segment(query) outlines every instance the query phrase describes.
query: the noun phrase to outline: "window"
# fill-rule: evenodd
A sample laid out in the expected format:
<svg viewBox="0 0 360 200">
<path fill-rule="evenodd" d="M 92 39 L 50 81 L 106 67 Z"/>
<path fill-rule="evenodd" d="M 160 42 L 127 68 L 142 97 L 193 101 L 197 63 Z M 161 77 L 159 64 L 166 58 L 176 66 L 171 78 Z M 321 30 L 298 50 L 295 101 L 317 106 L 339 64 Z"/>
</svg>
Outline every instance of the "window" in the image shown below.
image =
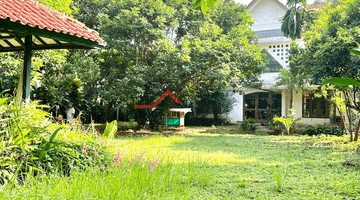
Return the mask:
<svg viewBox="0 0 360 200">
<path fill-rule="evenodd" d="M 277 52 L 280 52 L 280 49 L 277 49 Z"/>
<path fill-rule="evenodd" d="M 283 60 L 283 57 L 280 58 Z"/>
<path fill-rule="evenodd" d="M 171 117 L 173 118 L 177 118 L 177 112 L 171 112 Z"/>
<path fill-rule="evenodd" d="M 287 55 L 288 55 L 288 53 L 284 54 Z"/>
<path fill-rule="evenodd" d="M 283 52 L 283 49 L 280 50 Z"/>
<path fill-rule="evenodd" d="M 271 46 L 268 47 L 271 48 Z"/>
<path fill-rule="evenodd" d="M 316 98 L 314 94 L 304 94 L 303 97 L 303 117 L 306 118 L 325 118 L 329 117 L 329 110 L 330 104 L 324 97 L 318 98 Z"/>
<path fill-rule="evenodd" d="M 283 56 L 283 53 L 280 54 Z"/>
<path fill-rule="evenodd" d="M 280 46 L 283 47 L 283 45 Z"/>
<path fill-rule="evenodd" d="M 274 48 L 273 52 L 277 51 L 275 50 Z"/>
<path fill-rule="evenodd" d="M 285 50 L 288 52 L 288 49 Z"/>
<path fill-rule="evenodd" d="M 277 45 L 278 48 L 280 48 L 280 45 Z"/>
<path fill-rule="evenodd" d="M 288 61 L 285 61 L 285 63 L 288 63 Z"/>
<path fill-rule="evenodd" d="M 277 52 L 277 56 L 280 56 L 279 52 L 278 54 Z"/>
<path fill-rule="evenodd" d="M 278 94 L 270 92 L 271 93 L 257 93 L 244 95 L 244 109 L 243 113 L 244 117 L 245 120 L 251 118 L 257 121 L 263 122 L 271 119 L 275 116 L 273 115 L 281 116 L 281 94 Z"/>
<path fill-rule="evenodd" d="M 274 48 L 276 48 L 275 44 L 273 47 Z"/>
<path fill-rule="evenodd" d="M 287 48 L 289 45 L 286 45 Z"/>
</svg>

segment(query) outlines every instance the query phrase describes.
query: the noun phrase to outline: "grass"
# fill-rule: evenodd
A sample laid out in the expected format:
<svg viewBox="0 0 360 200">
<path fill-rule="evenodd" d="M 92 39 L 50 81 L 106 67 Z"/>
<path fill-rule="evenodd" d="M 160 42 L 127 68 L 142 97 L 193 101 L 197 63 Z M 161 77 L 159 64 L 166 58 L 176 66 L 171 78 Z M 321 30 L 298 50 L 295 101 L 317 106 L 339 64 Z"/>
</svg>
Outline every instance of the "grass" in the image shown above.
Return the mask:
<svg viewBox="0 0 360 200">
<path fill-rule="evenodd" d="M 72 174 L 70 179 L 58 177 L 45 177 L 43 181 L 34 181 L 2 194 L 4 198 L 13 199 L 19 198 L 60 199 L 354 199 L 359 198 L 360 190 L 360 178 L 359 167 L 343 167 L 345 160 L 359 158 L 357 151 L 359 145 L 355 143 L 347 143 L 348 137 L 331 137 L 321 136 L 317 137 L 301 136 L 275 136 L 240 134 L 236 127 L 216 127 L 212 128 L 181 128 L 158 132 L 139 131 L 135 133 L 130 131 L 127 135 L 106 141 L 114 154 L 119 151 L 123 154 L 122 163 L 132 163 L 137 155 L 144 153 L 145 164 L 158 159 L 159 165 L 151 172 L 148 164 L 144 167 L 137 165 L 132 168 L 115 168 L 103 173 L 98 170 Z M 281 180 L 274 178 L 279 176 Z"/>
</svg>

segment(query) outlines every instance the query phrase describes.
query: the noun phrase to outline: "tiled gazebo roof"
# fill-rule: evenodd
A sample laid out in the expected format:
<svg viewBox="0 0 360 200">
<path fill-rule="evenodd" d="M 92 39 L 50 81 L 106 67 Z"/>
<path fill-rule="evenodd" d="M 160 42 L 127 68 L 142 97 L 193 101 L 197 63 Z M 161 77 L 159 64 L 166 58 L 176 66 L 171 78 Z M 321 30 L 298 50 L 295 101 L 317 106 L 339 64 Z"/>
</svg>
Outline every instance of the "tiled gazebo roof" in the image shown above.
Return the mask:
<svg viewBox="0 0 360 200">
<path fill-rule="evenodd" d="M 60 12 L 54 10 L 34 0 L 0 0 L 0 52 L 9 51 L 16 51 L 24 49 L 24 35 L 29 34 L 34 35 L 33 40 L 33 45 L 32 49 L 44 49 L 67 48 L 99 47 L 104 46 L 104 41 L 99 36 L 97 32 L 88 28 L 82 23 Z"/>
</svg>

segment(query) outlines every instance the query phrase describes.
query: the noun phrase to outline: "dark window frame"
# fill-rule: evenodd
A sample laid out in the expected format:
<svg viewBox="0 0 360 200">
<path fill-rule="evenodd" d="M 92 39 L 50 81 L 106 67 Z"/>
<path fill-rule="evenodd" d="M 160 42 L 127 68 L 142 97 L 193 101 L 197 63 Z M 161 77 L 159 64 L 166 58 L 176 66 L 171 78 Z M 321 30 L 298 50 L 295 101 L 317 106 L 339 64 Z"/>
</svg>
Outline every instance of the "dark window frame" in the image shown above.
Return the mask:
<svg viewBox="0 0 360 200">
<path fill-rule="evenodd" d="M 306 99 L 305 95 L 303 93 L 302 98 L 302 117 L 305 118 L 329 118 L 330 114 L 330 109 L 331 103 L 326 99 L 324 97 L 316 98 L 314 94 L 307 94 L 310 96 L 309 101 L 309 116 L 306 116 L 305 113 L 307 111 L 305 108 L 306 102 L 305 98 Z M 326 100 L 326 105 L 325 110 L 326 108 L 326 112 L 325 116 L 321 116 L 321 100 L 324 99 Z M 316 100 L 317 107 L 316 108 L 316 116 L 313 116 L 312 109 L 312 105 L 315 100 Z M 311 97 L 314 97 L 314 99 L 313 101 Z"/>
</svg>

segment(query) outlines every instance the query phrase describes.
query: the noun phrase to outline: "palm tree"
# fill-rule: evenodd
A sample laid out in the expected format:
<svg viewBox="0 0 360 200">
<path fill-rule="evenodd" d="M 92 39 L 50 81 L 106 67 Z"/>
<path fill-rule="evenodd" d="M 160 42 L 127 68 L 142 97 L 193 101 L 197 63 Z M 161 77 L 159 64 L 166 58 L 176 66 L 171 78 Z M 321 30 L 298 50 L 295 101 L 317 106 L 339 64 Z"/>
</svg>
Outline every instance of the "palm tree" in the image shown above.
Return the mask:
<svg viewBox="0 0 360 200">
<path fill-rule="evenodd" d="M 304 25 L 304 21 L 311 20 L 311 16 L 310 12 L 307 12 L 306 9 L 307 5 L 306 0 L 288 0 L 286 5 L 289 8 L 284 16 L 281 20 L 282 21 L 281 30 L 285 37 L 290 38 L 294 41 L 294 40 L 302 38 L 301 37 L 301 32 Z"/>
<path fill-rule="evenodd" d="M 285 37 L 290 38 L 294 41 L 301 38 L 301 35 L 302 29 L 305 23 L 305 21 L 310 21 L 312 20 L 311 15 L 311 13 L 306 11 L 306 9 L 307 5 L 306 0 L 288 0 L 286 5 L 289 8 L 282 19 L 280 20 L 282 21 L 281 30 Z M 288 86 L 289 89 L 290 87 L 290 108 L 293 108 L 293 91 L 294 85 Z"/>
</svg>

